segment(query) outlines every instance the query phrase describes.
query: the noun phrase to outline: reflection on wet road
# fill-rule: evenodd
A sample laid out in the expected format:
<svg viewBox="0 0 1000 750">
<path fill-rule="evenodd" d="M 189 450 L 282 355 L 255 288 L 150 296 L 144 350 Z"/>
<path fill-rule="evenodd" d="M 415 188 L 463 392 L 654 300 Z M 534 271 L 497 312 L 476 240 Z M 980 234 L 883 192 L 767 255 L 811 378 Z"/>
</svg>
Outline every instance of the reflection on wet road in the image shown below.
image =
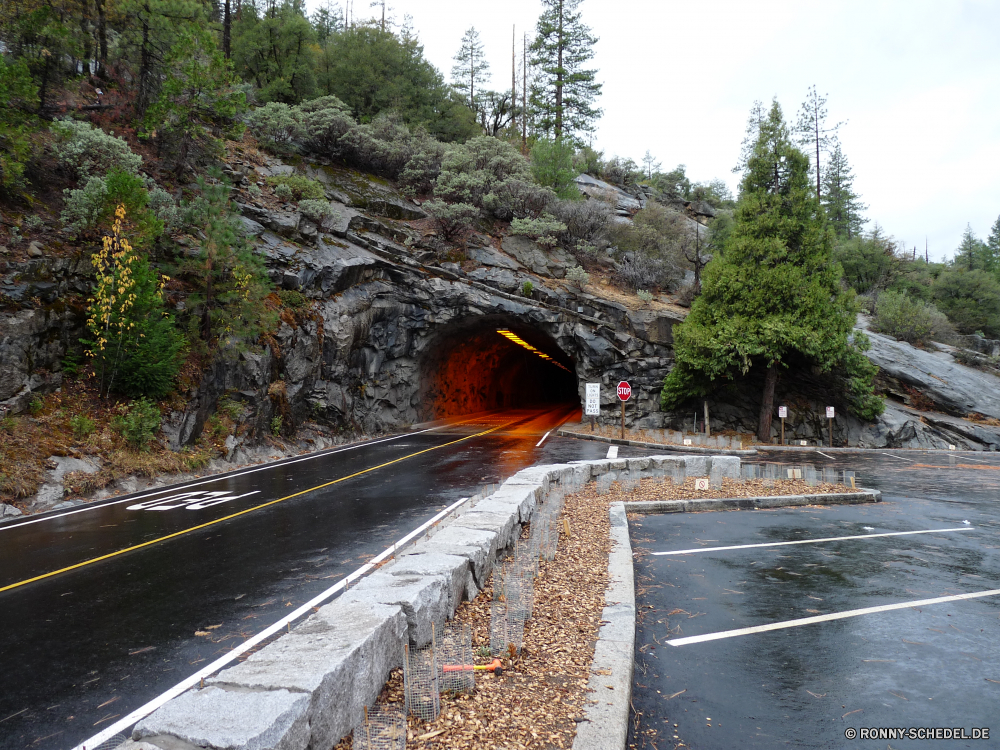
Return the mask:
<svg viewBox="0 0 1000 750">
<path fill-rule="evenodd" d="M 334 450 L 85 507 L 81 513 L 55 513 L 0 527 L 0 590 L 0 641 L 0 748 L 68 748 L 102 730 L 315 596 L 451 503 L 532 463 L 603 457 L 606 445 L 551 438 L 536 447 L 542 435 L 574 413 L 572 409 L 503 412 L 426 431 Z"/>
<path fill-rule="evenodd" d="M 761 459 L 857 470 L 859 485 L 883 490 L 882 504 L 763 511 L 644 516 L 631 521 L 632 542 L 640 553 L 636 563 L 638 604 L 635 706 L 643 726 L 661 730 L 658 747 L 670 747 L 673 734 L 694 748 L 887 747 L 845 737 L 845 730 L 870 727 L 990 727 L 1000 737 L 1000 533 L 1000 458 L 907 452 L 874 455 L 838 454 L 834 459 L 789 452 Z M 983 742 L 958 740 L 948 746 L 986 747 Z M 904 747 L 930 747 L 935 741 L 907 740 Z M 775 545 L 790 540 L 827 540 L 809 544 Z M 685 554 L 645 555 L 694 549 L 702 551 Z M 634 737 L 638 747 L 648 746 L 640 734 Z"/>
</svg>

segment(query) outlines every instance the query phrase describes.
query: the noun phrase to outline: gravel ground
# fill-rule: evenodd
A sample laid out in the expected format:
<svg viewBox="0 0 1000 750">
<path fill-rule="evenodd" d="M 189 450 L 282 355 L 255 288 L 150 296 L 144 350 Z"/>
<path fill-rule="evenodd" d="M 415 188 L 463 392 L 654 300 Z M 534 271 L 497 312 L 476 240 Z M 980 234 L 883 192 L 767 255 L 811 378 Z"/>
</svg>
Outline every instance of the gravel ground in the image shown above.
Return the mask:
<svg viewBox="0 0 1000 750">
<path fill-rule="evenodd" d="M 801 480 L 723 480 L 722 489 L 695 490 L 693 477 L 678 485 L 658 479 L 645 479 L 636 487 L 627 490 L 617 483 L 601 495 L 593 482 L 580 492 L 566 496 L 562 517 L 569 522 L 570 535 L 561 534 L 555 560 L 541 562 L 535 585 L 534 616 L 525 623 L 524 646 L 516 660 L 504 659 L 504 674 L 498 678 L 487 672 L 476 672 L 476 691 L 470 695 L 441 695 L 441 716 L 431 723 L 408 716 L 407 749 L 505 750 L 570 748 L 575 737 L 577 722 L 583 719 L 586 690 L 607 584 L 607 562 L 610 549 L 609 504 L 626 501 L 830 493 L 846 491 L 842 485 L 824 484 L 811 487 Z M 489 645 L 490 604 L 493 598 L 492 580 L 475 600 L 461 604 L 454 619 L 472 626 L 473 650 Z M 378 702 L 403 705 L 403 677 L 401 668 L 393 672 Z M 333 750 L 352 750 L 352 739 L 348 736 Z M 475 663 L 487 665 L 492 659 L 476 656 Z M 659 732 L 647 730 L 647 738 L 655 742 Z"/>
</svg>

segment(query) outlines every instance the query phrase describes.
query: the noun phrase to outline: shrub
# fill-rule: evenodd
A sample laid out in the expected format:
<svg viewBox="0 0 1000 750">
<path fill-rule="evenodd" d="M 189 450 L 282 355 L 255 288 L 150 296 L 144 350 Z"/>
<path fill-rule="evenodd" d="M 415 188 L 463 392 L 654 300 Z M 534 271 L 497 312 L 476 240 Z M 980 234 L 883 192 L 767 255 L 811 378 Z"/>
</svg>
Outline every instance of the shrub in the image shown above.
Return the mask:
<svg viewBox="0 0 1000 750">
<path fill-rule="evenodd" d="M 53 146 L 56 156 L 74 178 L 81 179 L 103 175 L 115 168 L 129 174 L 136 174 L 142 165 L 142 157 L 133 153 L 125 141 L 87 123 L 64 119 L 53 124 L 50 129 L 58 138 Z"/>
<path fill-rule="evenodd" d="M 558 242 L 556 235 L 566 231 L 566 225 L 558 221 L 549 214 L 543 214 L 539 217 L 534 219 L 514 219 L 511 223 L 509 232 L 513 235 L 521 235 L 530 237 L 542 245 L 553 246 Z"/>
<path fill-rule="evenodd" d="M 40 415 L 44 407 L 44 403 L 41 398 L 37 397 L 33 397 L 29 403 L 29 411 L 32 416 L 36 416 Z"/>
<path fill-rule="evenodd" d="M 24 222 L 26 229 L 33 232 L 39 230 L 44 224 L 44 220 L 39 216 L 34 214 L 27 217 Z"/>
<path fill-rule="evenodd" d="M 661 259 L 652 258 L 640 253 L 629 253 L 624 256 L 621 261 L 617 263 L 612 277 L 616 284 L 635 291 L 646 289 L 659 289 L 669 284 L 675 277 L 674 270 L 671 266 Z"/>
<path fill-rule="evenodd" d="M 267 182 L 275 188 L 275 192 L 279 197 L 290 194 L 297 201 L 305 199 L 310 200 L 324 200 L 326 195 L 323 185 L 317 181 L 298 174 L 267 177 Z M 286 187 L 288 192 L 284 191 L 279 195 L 278 190 L 281 186 Z"/>
<path fill-rule="evenodd" d="M 288 185 L 280 184 L 276 186 L 274 192 L 276 197 L 281 200 L 289 201 L 293 199 L 294 195 L 292 190 Z"/>
<path fill-rule="evenodd" d="M 555 202 L 555 194 L 549 189 L 538 185 L 528 180 L 514 177 L 506 179 L 493 187 L 492 191 L 482 198 L 483 208 L 501 221 L 509 221 L 515 218 L 535 218 Z"/>
<path fill-rule="evenodd" d="M 161 423 L 161 414 L 155 403 L 145 397 L 133 402 L 129 408 L 113 420 L 113 427 L 125 440 L 128 445 L 135 450 L 146 451 Z"/>
<path fill-rule="evenodd" d="M 584 270 L 581 266 L 574 266 L 567 271 L 566 278 L 573 283 L 574 283 L 581 289 L 590 282 L 590 274 Z"/>
<path fill-rule="evenodd" d="M 341 100 L 334 96 L 325 96 L 301 104 L 294 108 L 293 117 L 296 121 L 295 136 L 301 143 L 303 151 L 335 156 L 339 152 L 340 141 L 356 124 L 350 113 L 349 108 Z"/>
<path fill-rule="evenodd" d="M 283 102 L 270 102 L 265 105 L 249 111 L 245 117 L 246 123 L 251 131 L 265 147 L 284 152 L 291 150 L 292 140 L 298 127 L 297 120 L 293 113 L 293 108 Z"/>
<path fill-rule="evenodd" d="M 552 201 L 548 210 L 560 221 L 566 225 L 566 230 L 570 238 L 590 244 L 599 245 L 605 245 L 607 233 L 614 222 L 614 215 L 612 209 L 604 202 L 595 200 L 573 201 Z"/>
<path fill-rule="evenodd" d="M 479 216 L 479 211 L 475 206 L 465 203 L 459 203 L 449 204 L 437 200 L 426 202 L 423 207 L 434 219 L 444 239 L 450 240 L 471 227 Z"/>
<path fill-rule="evenodd" d="M 435 184 L 435 196 L 446 201 L 466 203 L 484 209 L 500 220 L 538 216 L 553 196 L 552 192 L 533 183 L 529 163 L 511 144 L 489 136 L 480 136 L 466 143 L 449 148 L 442 159 L 441 172 Z"/>
<path fill-rule="evenodd" d="M 573 166 L 574 148 L 566 142 L 539 140 L 531 151 L 531 160 L 532 172 L 537 182 L 541 185 L 552 188 L 559 198 L 580 200 L 581 195 L 574 182 L 577 173 Z"/>
<path fill-rule="evenodd" d="M 298 202 L 299 210 L 305 217 L 320 225 L 326 217 L 334 215 L 334 211 L 329 201 L 325 200 L 319 200 L 305 199 Z"/>
<path fill-rule="evenodd" d="M 165 190 L 153 184 L 148 190 L 148 207 L 159 221 L 163 223 L 164 228 L 169 229 L 175 226 L 179 219 L 179 213 L 178 208 L 172 196 Z"/>
<path fill-rule="evenodd" d="M 916 343 L 947 337 L 954 330 L 945 315 L 932 304 L 911 298 L 907 294 L 890 291 L 884 291 L 879 294 L 876 300 L 875 314 L 872 323 L 872 329 L 902 341 Z"/>
<path fill-rule="evenodd" d="M 95 420 L 83 414 L 77 414 L 70 418 L 70 426 L 76 439 L 84 439 L 93 433 L 96 427 Z"/>
<path fill-rule="evenodd" d="M 426 135 L 415 137 L 405 123 L 395 114 L 382 113 L 370 123 L 353 127 L 341 138 L 339 143 L 341 154 L 347 162 L 361 169 L 396 179 L 413 156 L 424 145 L 424 141 L 428 139 Z"/>
<path fill-rule="evenodd" d="M 631 159 L 625 159 L 615 156 L 606 162 L 603 168 L 602 177 L 605 181 L 615 185 L 626 186 L 633 183 L 643 175 L 637 164 Z"/>
<path fill-rule="evenodd" d="M 524 297 L 531 297 L 533 293 L 534 288 L 533 284 L 530 280 L 526 280 L 523 284 L 521 290 L 521 295 Z"/>
<path fill-rule="evenodd" d="M 933 287 L 934 301 L 948 316 L 960 332 L 967 334 L 977 331 L 984 332 L 991 338 L 1000 337 L 1000 281 L 992 274 L 986 271 L 951 268 L 940 274 Z"/>
<path fill-rule="evenodd" d="M 150 197 L 143 177 L 114 168 L 104 177 L 91 176 L 82 189 L 64 189 L 65 205 L 61 217 L 68 230 L 75 234 L 94 228 L 109 221 L 118 206 L 123 206 L 135 225 L 133 241 L 138 247 L 156 239 L 162 233 L 164 224 L 153 211 L 149 209 Z M 176 219 L 176 208 L 169 194 L 157 188 L 157 208 L 172 221 Z"/>
<path fill-rule="evenodd" d="M 636 293 L 638 298 L 645 304 L 649 304 L 653 299 L 654 295 L 648 291 L 643 289 L 639 289 Z"/>
<path fill-rule="evenodd" d="M 93 176 L 89 178 L 83 188 L 64 190 L 64 208 L 60 216 L 66 230 L 76 235 L 97 225 L 105 209 L 107 201 L 107 186 L 104 177 Z"/>
<path fill-rule="evenodd" d="M 275 415 L 272 419 L 270 423 L 271 432 L 276 437 L 280 435 L 282 427 L 283 419 L 281 415 Z"/>
<path fill-rule="evenodd" d="M 440 144 L 435 144 L 437 148 L 421 151 L 413 155 L 399 174 L 399 181 L 405 189 L 412 194 L 427 194 L 433 189 L 434 183 L 441 171 L 441 165 L 444 149 Z"/>
</svg>

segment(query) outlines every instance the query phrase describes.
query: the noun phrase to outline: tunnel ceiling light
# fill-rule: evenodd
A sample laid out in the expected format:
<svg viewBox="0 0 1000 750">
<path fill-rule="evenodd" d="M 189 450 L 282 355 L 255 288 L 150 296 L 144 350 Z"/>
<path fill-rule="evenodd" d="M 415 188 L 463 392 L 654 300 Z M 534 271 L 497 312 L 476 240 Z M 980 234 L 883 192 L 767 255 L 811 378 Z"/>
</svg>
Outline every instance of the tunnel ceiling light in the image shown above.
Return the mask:
<svg viewBox="0 0 1000 750">
<path fill-rule="evenodd" d="M 512 332 L 507 329 L 497 329 L 497 333 L 503 336 L 513 343 L 518 345 L 537 355 L 543 360 L 560 368 L 567 372 L 571 372 L 569 369 L 557 361 L 549 355 L 541 351 L 529 344 Z"/>
</svg>

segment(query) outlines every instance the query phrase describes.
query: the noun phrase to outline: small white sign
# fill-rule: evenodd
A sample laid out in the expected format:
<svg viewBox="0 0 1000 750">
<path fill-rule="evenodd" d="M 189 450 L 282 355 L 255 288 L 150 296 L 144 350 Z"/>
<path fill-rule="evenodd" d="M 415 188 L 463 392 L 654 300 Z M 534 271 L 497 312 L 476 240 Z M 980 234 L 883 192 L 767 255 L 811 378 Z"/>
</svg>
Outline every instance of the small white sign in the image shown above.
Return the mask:
<svg viewBox="0 0 1000 750">
<path fill-rule="evenodd" d="M 800 445 L 802 446 L 806 446 L 808 445 L 808 441 L 804 440 L 800 440 Z"/>
<path fill-rule="evenodd" d="M 684 438 L 683 441 L 683 445 L 688 446 L 692 445 L 692 439 L 688 438 Z"/>
<path fill-rule="evenodd" d="M 695 478 L 695 490 L 708 490 L 710 486 L 709 479 L 707 478 Z"/>
<path fill-rule="evenodd" d="M 835 407 L 829 406 L 826 409 L 826 416 L 829 420 L 835 418 Z"/>
<path fill-rule="evenodd" d="M 585 416 L 600 416 L 600 383 L 586 383 L 586 390 Z"/>
<path fill-rule="evenodd" d="M 957 446 L 953 444 L 949 444 L 948 450 L 954 451 L 958 448 L 955 447 Z"/>
<path fill-rule="evenodd" d="M 782 419 L 787 418 L 788 414 L 788 410 L 787 406 L 778 406 L 778 416 Z"/>
</svg>

